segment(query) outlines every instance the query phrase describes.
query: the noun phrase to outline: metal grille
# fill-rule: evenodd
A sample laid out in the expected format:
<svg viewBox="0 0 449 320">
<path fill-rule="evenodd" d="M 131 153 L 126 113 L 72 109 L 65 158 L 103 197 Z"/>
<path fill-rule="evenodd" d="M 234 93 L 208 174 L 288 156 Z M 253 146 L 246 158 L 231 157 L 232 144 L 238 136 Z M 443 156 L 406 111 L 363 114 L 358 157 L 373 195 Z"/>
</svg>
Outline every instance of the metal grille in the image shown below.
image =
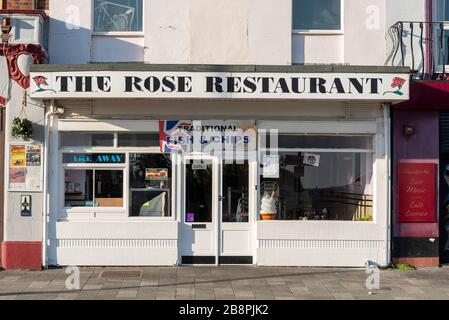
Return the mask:
<svg viewBox="0 0 449 320">
<path fill-rule="evenodd" d="M 108 271 L 103 271 L 100 275 L 101 278 L 118 279 L 119 279 L 140 278 L 142 273 L 143 272 L 136 270 L 112 270 Z"/>
<path fill-rule="evenodd" d="M 440 129 L 440 154 L 449 154 L 449 111 L 441 111 L 440 114 L 440 121 L 439 125 Z"/>
</svg>

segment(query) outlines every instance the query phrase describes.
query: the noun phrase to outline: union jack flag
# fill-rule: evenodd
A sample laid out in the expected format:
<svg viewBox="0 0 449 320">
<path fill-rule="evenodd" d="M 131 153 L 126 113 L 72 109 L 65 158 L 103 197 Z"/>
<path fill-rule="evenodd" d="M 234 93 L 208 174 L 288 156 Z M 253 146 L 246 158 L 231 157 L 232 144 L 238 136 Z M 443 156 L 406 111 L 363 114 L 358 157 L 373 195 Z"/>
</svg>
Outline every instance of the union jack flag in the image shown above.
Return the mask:
<svg viewBox="0 0 449 320">
<path fill-rule="evenodd" d="M 187 144 L 182 144 L 176 143 L 177 139 L 168 139 L 170 138 L 187 137 L 191 136 L 188 132 L 182 129 L 182 127 L 189 126 L 192 124 L 190 121 L 182 120 L 171 120 L 173 121 L 165 120 L 159 121 L 160 145 L 161 152 L 186 152 L 190 146 Z"/>
</svg>

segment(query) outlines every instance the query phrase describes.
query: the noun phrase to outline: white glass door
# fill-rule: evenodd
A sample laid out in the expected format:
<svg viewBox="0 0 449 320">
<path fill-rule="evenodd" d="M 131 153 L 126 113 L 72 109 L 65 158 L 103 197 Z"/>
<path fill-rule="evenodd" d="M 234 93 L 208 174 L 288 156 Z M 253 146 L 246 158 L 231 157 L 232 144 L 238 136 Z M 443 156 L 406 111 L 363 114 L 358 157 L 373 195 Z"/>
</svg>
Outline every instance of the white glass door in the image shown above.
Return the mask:
<svg viewBox="0 0 449 320">
<path fill-rule="evenodd" d="M 182 264 L 218 264 L 218 246 L 217 228 L 218 220 L 218 193 L 217 158 L 211 157 L 195 157 L 185 157 L 183 165 L 184 173 L 183 211 L 181 225 L 180 257 Z"/>
<path fill-rule="evenodd" d="M 242 160 L 226 161 L 222 160 L 219 165 L 220 169 L 220 181 L 219 185 L 220 193 L 220 197 L 219 208 L 221 212 L 219 242 L 219 264 L 252 264 L 253 260 L 251 246 L 251 234 L 252 216 L 250 213 L 251 202 L 249 174 L 250 170 L 248 160 Z"/>
<path fill-rule="evenodd" d="M 205 156 L 186 156 L 182 165 L 184 171 L 183 178 L 183 207 L 181 219 L 180 260 L 181 264 L 253 264 L 251 229 L 253 216 L 251 214 L 251 200 L 254 195 L 250 193 L 250 167 L 247 160 L 235 161 L 225 161 L 219 157 Z"/>
</svg>

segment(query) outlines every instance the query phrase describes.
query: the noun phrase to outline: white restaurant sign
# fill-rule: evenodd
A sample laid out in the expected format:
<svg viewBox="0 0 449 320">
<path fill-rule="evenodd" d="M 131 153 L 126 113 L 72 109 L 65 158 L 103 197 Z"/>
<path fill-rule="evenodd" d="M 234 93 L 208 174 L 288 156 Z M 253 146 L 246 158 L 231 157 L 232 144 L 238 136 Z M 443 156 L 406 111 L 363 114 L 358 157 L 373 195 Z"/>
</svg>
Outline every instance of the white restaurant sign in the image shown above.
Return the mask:
<svg viewBox="0 0 449 320">
<path fill-rule="evenodd" d="M 38 99 L 67 98 L 226 98 L 249 99 L 302 99 L 325 100 L 331 99 L 348 100 L 409 100 L 409 74 L 361 73 L 249 73 L 180 72 L 149 72 L 143 71 L 133 72 L 111 71 L 81 72 L 37 72 L 31 73 L 31 97 Z"/>
</svg>

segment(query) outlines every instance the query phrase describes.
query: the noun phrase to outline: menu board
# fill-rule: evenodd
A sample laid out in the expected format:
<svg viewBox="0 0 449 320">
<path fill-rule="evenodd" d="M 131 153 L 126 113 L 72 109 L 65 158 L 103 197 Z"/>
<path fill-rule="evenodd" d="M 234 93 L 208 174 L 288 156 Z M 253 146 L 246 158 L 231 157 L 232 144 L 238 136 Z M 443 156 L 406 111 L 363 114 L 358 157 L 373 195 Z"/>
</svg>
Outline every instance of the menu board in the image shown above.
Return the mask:
<svg viewBox="0 0 449 320">
<path fill-rule="evenodd" d="M 145 180 L 168 180 L 168 169 L 166 168 L 146 168 L 145 173 Z"/>
<path fill-rule="evenodd" d="M 42 145 L 10 145 L 9 176 L 9 189 L 17 191 L 41 191 L 42 185 Z"/>
<path fill-rule="evenodd" d="M 436 204 L 436 165 L 433 163 L 400 163 L 398 166 L 398 222 L 406 223 L 421 222 L 426 222 L 430 223 L 435 222 Z"/>
</svg>

